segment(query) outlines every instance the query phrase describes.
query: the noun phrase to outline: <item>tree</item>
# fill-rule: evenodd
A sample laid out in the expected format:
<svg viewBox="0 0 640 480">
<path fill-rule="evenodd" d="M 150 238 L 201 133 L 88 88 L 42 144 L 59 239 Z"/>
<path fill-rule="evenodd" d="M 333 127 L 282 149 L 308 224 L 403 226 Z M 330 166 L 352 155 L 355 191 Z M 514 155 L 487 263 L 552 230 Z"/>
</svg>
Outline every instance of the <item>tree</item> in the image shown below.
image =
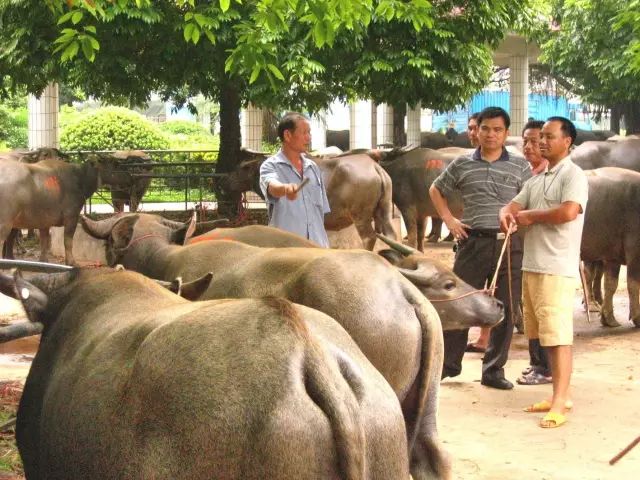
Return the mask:
<svg viewBox="0 0 640 480">
<path fill-rule="evenodd" d="M 431 3 L 426 0 L 243 0 L 47 0 L 48 10 L 37 0 L 0 0 L 0 72 L 12 71 L 10 89 L 24 84 L 34 94 L 51 81 L 58 81 L 114 104 L 141 104 L 148 100 L 152 91 L 180 105 L 199 93 L 220 103 L 221 144 L 216 173 L 223 173 L 235 168 L 240 146 L 239 109 L 249 102 L 274 109 L 293 108 L 314 111 L 327 105 L 334 99 L 368 98 L 398 106 L 419 101 L 426 107 L 443 110 L 462 103 L 487 83 L 491 70 L 491 49 L 516 22 L 526 21 L 530 12 L 507 0 L 478 2 L 443 0 Z M 224 191 L 217 194 L 235 207 L 237 199 L 224 197 Z"/>
<path fill-rule="evenodd" d="M 637 37 L 640 26 L 639 0 L 552 0 L 552 29 L 546 21 L 537 35 L 542 47 L 543 68 L 560 81 L 567 90 L 580 96 L 584 101 L 599 106 L 601 111 L 609 108 L 612 113 L 612 128 L 616 130 L 616 118 L 625 117 L 627 133 L 640 133 L 640 83 L 637 78 L 640 67 L 640 44 Z"/>
</svg>

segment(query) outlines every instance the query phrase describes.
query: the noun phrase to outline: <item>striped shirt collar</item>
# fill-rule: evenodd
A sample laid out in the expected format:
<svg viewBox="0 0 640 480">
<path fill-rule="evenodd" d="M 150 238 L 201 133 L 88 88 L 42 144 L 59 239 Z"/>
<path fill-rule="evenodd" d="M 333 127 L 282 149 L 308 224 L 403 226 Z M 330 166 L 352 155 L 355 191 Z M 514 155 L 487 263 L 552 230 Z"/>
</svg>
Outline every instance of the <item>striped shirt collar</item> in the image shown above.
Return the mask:
<svg viewBox="0 0 640 480">
<path fill-rule="evenodd" d="M 482 159 L 481 152 L 481 148 L 479 147 L 473 152 L 472 157 L 473 160 L 482 161 L 486 161 Z M 508 152 L 505 147 L 503 147 L 501 155 L 496 161 L 507 161 L 509 160 L 509 156 Z"/>
</svg>

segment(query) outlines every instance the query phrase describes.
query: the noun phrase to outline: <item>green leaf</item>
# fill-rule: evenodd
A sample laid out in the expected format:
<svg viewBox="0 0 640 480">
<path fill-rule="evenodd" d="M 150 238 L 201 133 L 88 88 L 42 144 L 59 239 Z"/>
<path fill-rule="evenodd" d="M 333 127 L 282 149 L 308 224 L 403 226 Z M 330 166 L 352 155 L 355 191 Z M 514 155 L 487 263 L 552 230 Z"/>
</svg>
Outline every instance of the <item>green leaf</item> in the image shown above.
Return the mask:
<svg viewBox="0 0 640 480">
<path fill-rule="evenodd" d="M 253 68 L 249 82 L 251 84 L 253 84 L 257 79 L 260 73 L 261 69 L 260 65 L 259 64 L 255 64 Z"/>
<path fill-rule="evenodd" d="M 62 54 L 61 59 L 63 62 L 69 60 L 73 58 L 77 55 L 79 48 L 79 42 L 77 41 L 73 41 L 65 48 Z"/>
<path fill-rule="evenodd" d="M 66 22 L 70 19 L 74 12 L 72 11 L 66 13 L 59 18 L 57 22 L 57 25 L 59 25 Z"/>
<path fill-rule="evenodd" d="M 201 32 L 200 34 L 200 29 L 196 26 L 194 24 L 193 34 L 192 32 L 192 37 L 191 37 L 194 44 L 197 44 L 200 38 Z"/>
<path fill-rule="evenodd" d="M 188 23 L 184 28 L 183 34 L 185 41 L 189 42 L 191 40 L 195 26 L 196 25 L 192 23 Z"/>
<path fill-rule="evenodd" d="M 284 81 L 284 77 L 280 70 L 278 69 L 276 65 L 269 63 L 268 65 L 267 63 L 267 68 L 271 71 L 276 78 L 282 81 Z"/>
<path fill-rule="evenodd" d="M 230 5 L 230 0 L 221 0 L 219 1 L 222 12 L 226 12 L 229 9 Z"/>
<path fill-rule="evenodd" d="M 91 62 L 93 62 L 95 58 L 95 53 L 94 49 L 93 49 L 90 41 L 86 38 L 84 38 L 81 43 L 82 50 L 85 57 L 85 58 Z"/>
<path fill-rule="evenodd" d="M 314 31 L 314 36 L 315 42 L 317 47 L 320 48 L 325 44 L 326 40 L 326 34 L 325 32 L 323 22 L 319 21 L 315 24 Z"/>
<path fill-rule="evenodd" d="M 83 12 L 81 11 L 75 11 L 72 16 L 71 19 L 71 20 L 74 25 L 79 23 L 82 20 L 83 16 Z"/>
<path fill-rule="evenodd" d="M 204 32 L 207 37 L 211 43 L 211 44 L 215 45 L 216 43 L 216 38 L 214 34 L 209 30 L 207 29 L 208 30 L 204 30 Z"/>
</svg>

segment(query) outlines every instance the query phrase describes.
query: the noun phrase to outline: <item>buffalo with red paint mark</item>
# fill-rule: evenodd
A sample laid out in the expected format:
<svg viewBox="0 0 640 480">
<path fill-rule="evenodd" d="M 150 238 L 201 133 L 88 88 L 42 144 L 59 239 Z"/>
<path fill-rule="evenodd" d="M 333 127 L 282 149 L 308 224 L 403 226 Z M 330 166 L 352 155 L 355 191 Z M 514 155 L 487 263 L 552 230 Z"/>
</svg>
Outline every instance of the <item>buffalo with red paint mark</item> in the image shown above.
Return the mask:
<svg viewBox="0 0 640 480">
<path fill-rule="evenodd" d="M 401 211 L 407 230 L 409 245 L 422 251 L 426 227 L 427 217 L 431 217 L 434 224 L 434 228 L 430 237 L 430 241 L 437 241 L 440 236 L 441 221 L 436 210 L 431 201 L 428 191 L 432 183 L 444 170 L 448 164 L 461 153 L 443 152 L 426 148 L 417 148 L 409 151 L 397 150 L 381 153 L 380 165 L 391 177 L 393 202 Z M 448 201 L 453 214 L 459 217 L 462 213 L 462 200 L 460 194 L 455 193 Z"/>
<path fill-rule="evenodd" d="M 5 241 L 13 228 L 26 229 L 36 228 L 40 230 L 41 260 L 47 261 L 51 242 L 49 232 L 50 226 L 64 226 L 65 263 L 70 264 L 75 263 L 72 253 L 72 243 L 80 212 L 86 199 L 96 191 L 99 183 L 99 170 L 91 161 L 77 166 L 57 159 L 45 159 L 32 164 L 17 162 L 13 159 L 0 159 L 0 243 Z"/>
</svg>

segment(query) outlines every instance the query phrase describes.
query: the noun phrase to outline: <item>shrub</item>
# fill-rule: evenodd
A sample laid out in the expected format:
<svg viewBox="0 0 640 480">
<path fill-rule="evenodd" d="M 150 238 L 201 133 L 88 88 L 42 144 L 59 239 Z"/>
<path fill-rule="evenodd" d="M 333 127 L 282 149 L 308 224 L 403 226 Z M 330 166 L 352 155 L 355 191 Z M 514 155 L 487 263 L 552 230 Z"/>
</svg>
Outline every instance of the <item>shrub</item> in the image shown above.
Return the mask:
<svg viewBox="0 0 640 480">
<path fill-rule="evenodd" d="M 106 107 L 98 110 L 94 113 L 81 119 L 77 122 L 67 126 L 61 133 L 60 145 L 63 150 L 116 150 L 139 149 L 149 150 L 169 148 L 169 142 L 163 133 L 153 124 L 137 113 L 127 109 L 115 107 Z"/>
<path fill-rule="evenodd" d="M 216 152 L 195 154 L 188 156 L 194 161 L 215 161 L 217 157 L 217 152 L 219 149 L 219 136 L 213 135 L 205 128 L 196 122 L 181 120 L 173 120 L 160 124 L 160 128 L 167 136 L 170 144 L 170 148 L 176 150 L 215 150 Z"/>
<path fill-rule="evenodd" d="M 0 105 L 0 142 L 5 144 L 6 147 L 14 149 L 19 148 L 26 148 L 28 144 L 28 114 L 26 108 L 20 108 L 13 110 L 3 105 Z"/>
<path fill-rule="evenodd" d="M 203 135 L 211 134 L 203 126 L 197 123 L 192 121 L 182 120 L 170 120 L 159 125 L 160 130 L 167 133 L 172 134 L 183 134 L 189 136 L 199 134 L 205 134 Z"/>
</svg>

